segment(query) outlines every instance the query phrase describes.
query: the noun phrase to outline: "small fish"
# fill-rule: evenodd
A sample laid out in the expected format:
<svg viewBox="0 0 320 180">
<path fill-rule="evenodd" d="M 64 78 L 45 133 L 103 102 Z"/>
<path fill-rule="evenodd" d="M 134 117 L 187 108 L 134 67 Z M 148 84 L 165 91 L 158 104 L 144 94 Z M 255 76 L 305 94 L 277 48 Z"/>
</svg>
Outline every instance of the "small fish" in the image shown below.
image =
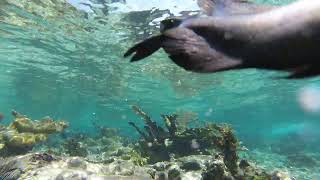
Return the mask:
<svg viewBox="0 0 320 180">
<path fill-rule="evenodd" d="M 250 3 L 243 0 L 202 0 L 202 5 L 205 13 L 213 16 L 203 17 L 194 17 L 183 19 L 168 19 L 163 21 L 160 35 L 153 36 L 137 44 L 128 50 L 124 55 L 124 58 L 133 54 L 131 61 L 138 61 L 151 55 L 162 47 L 173 62 L 187 70 L 200 73 L 211 73 L 229 70 L 249 68 L 276 70 L 291 72 L 286 78 L 303 78 L 315 76 L 320 74 L 320 5 L 320 1 L 314 0 L 301 0 L 285 6 L 277 7 L 266 7 Z M 201 0 L 197 1 L 201 4 Z"/>
</svg>

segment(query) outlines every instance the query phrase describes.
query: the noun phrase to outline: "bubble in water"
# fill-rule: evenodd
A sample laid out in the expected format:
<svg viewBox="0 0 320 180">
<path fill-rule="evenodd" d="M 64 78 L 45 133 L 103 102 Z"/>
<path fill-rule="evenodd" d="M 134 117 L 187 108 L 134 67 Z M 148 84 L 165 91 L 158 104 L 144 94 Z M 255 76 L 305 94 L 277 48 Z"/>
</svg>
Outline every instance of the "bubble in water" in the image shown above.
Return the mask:
<svg viewBox="0 0 320 180">
<path fill-rule="evenodd" d="M 306 87 L 300 90 L 298 97 L 298 98 L 300 105 L 305 111 L 310 112 L 319 112 L 320 110 L 320 88 L 312 86 L 313 87 Z"/>
<path fill-rule="evenodd" d="M 181 86 L 182 84 L 181 80 L 178 80 L 177 83 L 178 86 Z"/>
<path fill-rule="evenodd" d="M 211 116 L 211 115 L 213 111 L 212 107 L 211 109 L 210 107 L 207 112 L 205 114 L 206 117 Z"/>
<path fill-rule="evenodd" d="M 124 120 L 128 118 L 127 117 L 126 115 L 122 115 L 121 118 L 122 119 Z"/>
</svg>

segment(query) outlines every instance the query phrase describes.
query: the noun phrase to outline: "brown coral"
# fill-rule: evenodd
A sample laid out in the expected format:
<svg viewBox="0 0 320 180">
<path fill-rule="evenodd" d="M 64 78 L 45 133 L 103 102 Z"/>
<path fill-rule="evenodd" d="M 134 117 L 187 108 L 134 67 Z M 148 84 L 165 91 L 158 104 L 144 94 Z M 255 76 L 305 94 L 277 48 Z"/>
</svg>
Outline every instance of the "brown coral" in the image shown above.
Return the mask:
<svg viewBox="0 0 320 180">
<path fill-rule="evenodd" d="M 34 120 L 34 121 L 19 113 L 13 110 L 12 115 L 16 118 L 9 126 L 4 128 L 0 130 L 0 151 L 4 151 L 12 153 L 22 153 L 26 152 L 31 149 L 35 145 L 39 143 L 47 140 L 49 134 L 62 132 L 68 126 L 66 122 L 60 121 L 54 121 L 49 118 L 44 119 L 40 121 Z"/>
<path fill-rule="evenodd" d="M 15 119 L 13 123 L 9 126 L 11 129 L 15 129 L 20 133 L 27 132 L 34 133 L 38 133 L 49 134 L 62 132 L 64 129 L 68 127 L 68 125 L 66 122 L 62 121 L 54 121 L 50 118 L 46 118 L 40 121 L 34 120 L 36 121 L 33 121 L 25 116 L 20 115 L 19 112 L 17 115 L 16 112 L 12 114 L 15 116 Z"/>
</svg>

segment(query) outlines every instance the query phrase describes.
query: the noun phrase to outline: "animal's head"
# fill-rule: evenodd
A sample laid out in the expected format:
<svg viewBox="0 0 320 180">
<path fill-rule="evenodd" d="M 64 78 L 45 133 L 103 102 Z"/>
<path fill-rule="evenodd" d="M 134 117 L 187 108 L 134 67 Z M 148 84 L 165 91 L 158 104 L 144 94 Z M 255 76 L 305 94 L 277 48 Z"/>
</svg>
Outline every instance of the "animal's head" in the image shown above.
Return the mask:
<svg viewBox="0 0 320 180">
<path fill-rule="evenodd" d="M 169 29 L 177 27 L 181 24 L 183 20 L 179 18 L 168 18 L 170 19 L 166 19 L 162 21 L 161 20 L 160 27 L 160 31 L 161 33 Z"/>
</svg>

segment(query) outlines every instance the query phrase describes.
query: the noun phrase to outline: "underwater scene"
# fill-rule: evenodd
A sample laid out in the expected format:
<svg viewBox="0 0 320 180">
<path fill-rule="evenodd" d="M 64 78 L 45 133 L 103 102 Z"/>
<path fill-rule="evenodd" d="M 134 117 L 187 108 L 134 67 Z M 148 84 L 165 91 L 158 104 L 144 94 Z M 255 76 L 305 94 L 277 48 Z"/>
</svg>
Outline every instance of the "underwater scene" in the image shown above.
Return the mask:
<svg viewBox="0 0 320 180">
<path fill-rule="evenodd" d="M 294 79 L 280 78 L 287 76 L 288 72 L 253 68 L 213 73 L 198 73 L 189 71 L 176 65 L 168 56 L 167 52 L 161 49 L 142 61 L 131 63 L 129 58 L 124 57 L 125 52 L 137 43 L 163 31 L 161 21 L 171 17 L 187 18 L 201 13 L 200 0 L 0 0 L 0 176 L 0 180 L 30 179 L 43 180 L 142 180 L 146 179 L 171 180 L 320 180 L 320 76 Z M 251 0 L 258 6 L 285 6 L 295 2 L 294 0 Z"/>
</svg>

